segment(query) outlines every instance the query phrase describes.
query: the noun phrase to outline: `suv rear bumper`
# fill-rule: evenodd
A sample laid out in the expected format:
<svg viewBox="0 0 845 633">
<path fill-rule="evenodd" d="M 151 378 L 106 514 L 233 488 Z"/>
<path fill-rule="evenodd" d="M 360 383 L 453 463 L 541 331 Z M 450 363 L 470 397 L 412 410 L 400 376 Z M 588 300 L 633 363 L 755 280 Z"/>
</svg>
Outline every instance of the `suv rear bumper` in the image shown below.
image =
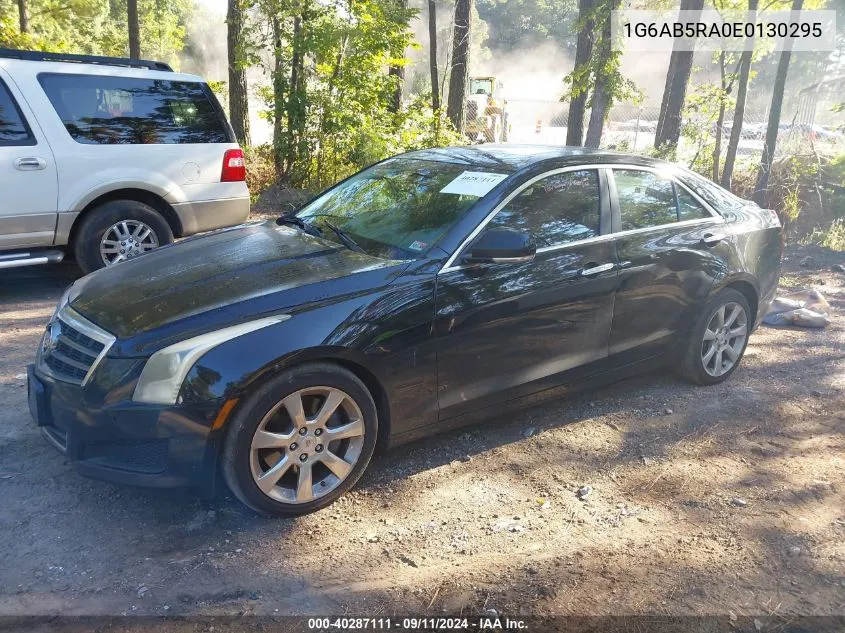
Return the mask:
<svg viewBox="0 0 845 633">
<path fill-rule="evenodd" d="M 182 229 L 180 237 L 192 235 L 196 233 L 232 226 L 245 222 L 249 214 L 250 206 L 249 196 L 242 197 L 189 202 L 173 204 L 172 206 L 179 218 Z"/>
</svg>

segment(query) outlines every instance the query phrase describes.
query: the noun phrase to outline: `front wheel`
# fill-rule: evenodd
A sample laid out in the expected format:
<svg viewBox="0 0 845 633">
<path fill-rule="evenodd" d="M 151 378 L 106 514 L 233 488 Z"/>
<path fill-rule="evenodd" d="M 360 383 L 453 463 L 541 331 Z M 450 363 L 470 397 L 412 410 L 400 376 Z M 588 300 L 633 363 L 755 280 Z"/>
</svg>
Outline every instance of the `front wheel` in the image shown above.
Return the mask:
<svg viewBox="0 0 845 633">
<path fill-rule="evenodd" d="M 690 337 L 679 367 L 679 373 L 692 382 L 703 385 L 717 384 L 725 380 L 735 371 L 741 360 L 747 345 L 751 327 L 750 317 L 751 312 L 747 299 L 738 291 L 731 289 L 723 289 L 714 295 L 707 303 L 690 333 Z"/>
<path fill-rule="evenodd" d="M 274 516 L 288 516 L 305 514 L 328 506 L 354 486 L 365 470 L 374 452 L 378 430 L 377 412 L 371 394 L 354 374 L 336 365 L 315 363 L 288 370 L 271 380 L 247 399 L 232 419 L 225 439 L 222 464 L 224 479 L 231 490 L 243 503 L 259 513 Z"/>
</svg>

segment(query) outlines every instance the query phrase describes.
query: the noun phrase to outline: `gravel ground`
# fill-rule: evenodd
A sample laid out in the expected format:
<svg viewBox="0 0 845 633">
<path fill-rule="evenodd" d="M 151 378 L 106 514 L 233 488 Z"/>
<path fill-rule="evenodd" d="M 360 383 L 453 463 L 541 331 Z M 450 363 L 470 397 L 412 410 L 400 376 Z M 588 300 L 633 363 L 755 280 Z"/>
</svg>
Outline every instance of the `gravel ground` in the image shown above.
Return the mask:
<svg viewBox="0 0 845 633">
<path fill-rule="evenodd" d="M 822 331 L 762 328 L 752 337 L 744 362 L 728 383 L 708 388 L 691 386 L 662 371 L 529 410 L 514 419 L 493 421 L 405 446 L 377 459 L 356 489 L 331 508 L 297 520 L 269 520 L 256 517 L 227 495 L 208 503 L 179 492 L 125 488 L 82 478 L 38 435 L 27 410 L 24 372 L 61 290 L 78 274 L 70 265 L 3 271 L 0 290 L 0 535 L 0 614 L 170 614 L 338 614 L 477 613 L 491 608 L 514 614 L 720 614 L 780 616 L 845 614 L 845 317 L 845 275 L 830 270 L 845 257 L 823 250 L 789 249 L 783 286 L 817 288 L 829 299 L 834 312 L 831 326 Z"/>
</svg>

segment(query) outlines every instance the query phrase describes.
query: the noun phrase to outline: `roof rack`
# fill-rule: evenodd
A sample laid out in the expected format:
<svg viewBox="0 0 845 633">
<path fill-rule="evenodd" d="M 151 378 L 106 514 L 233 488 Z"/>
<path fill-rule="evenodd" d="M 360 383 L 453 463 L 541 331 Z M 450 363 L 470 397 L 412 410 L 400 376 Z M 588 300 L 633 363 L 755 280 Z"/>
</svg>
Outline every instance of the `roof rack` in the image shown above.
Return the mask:
<svg viewBox="0 0 845 633">
<path fill-rule="evenodd" d="M 43 52 L 0 48 L 0 58 L 7 58 L 31 61 L 48 61 L 82 63 L 121 66 L 173 72 L 172 68 L 164 62 L 114 57 Z"/>
</svg>

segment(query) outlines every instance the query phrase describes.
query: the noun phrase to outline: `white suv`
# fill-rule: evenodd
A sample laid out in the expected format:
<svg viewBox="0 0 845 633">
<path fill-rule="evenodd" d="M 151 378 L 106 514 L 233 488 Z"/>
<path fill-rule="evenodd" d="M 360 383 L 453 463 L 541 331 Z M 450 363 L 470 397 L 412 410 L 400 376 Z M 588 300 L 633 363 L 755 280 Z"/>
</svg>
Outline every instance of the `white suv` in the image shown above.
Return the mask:
<svg viewBox="0 0 845 633">
<path fill-rule="evenodd" d="M 53 54 L 0 49 L 0 268 L 60 261 L 68 250 L 85 273 L 127 259 L 180 237 L 244 222 L 250 210 L 243 156 L 219 103 L 202 78 L 173 72 L 167 64 L 127 59 Z"/>
</svg>

